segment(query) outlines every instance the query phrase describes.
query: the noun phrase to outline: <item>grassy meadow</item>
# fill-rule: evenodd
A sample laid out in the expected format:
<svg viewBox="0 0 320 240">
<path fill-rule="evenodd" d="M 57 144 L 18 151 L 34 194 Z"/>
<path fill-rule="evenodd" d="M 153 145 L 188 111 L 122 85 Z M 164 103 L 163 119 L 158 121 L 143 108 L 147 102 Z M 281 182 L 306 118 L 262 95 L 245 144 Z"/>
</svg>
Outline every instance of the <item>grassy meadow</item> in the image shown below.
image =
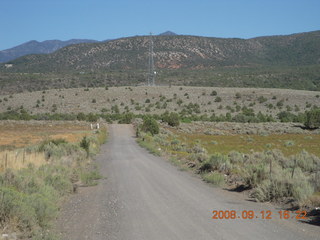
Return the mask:
<svg viewBox="0 0 320 240">
<path fill-rule="evenodd" d="M 261 152 L 267 150 L 278 149 L 286 156 L 294 155 L 299 153 L 304 150 L 317 156 L 320 157 L 320 135 L 316 134 L 285 134 L 255 135 L 216 135 L 194 134 L 182 133 L 175 131 L 173 131 L 177 139 L 178 139 L 190 145 L 196 142 L 201 143 L 202 146 L 205 147 L 209 154 L 219 153 L 226 154 L 232 151 L 237 151 L 243 153 Z"/>
</svg>

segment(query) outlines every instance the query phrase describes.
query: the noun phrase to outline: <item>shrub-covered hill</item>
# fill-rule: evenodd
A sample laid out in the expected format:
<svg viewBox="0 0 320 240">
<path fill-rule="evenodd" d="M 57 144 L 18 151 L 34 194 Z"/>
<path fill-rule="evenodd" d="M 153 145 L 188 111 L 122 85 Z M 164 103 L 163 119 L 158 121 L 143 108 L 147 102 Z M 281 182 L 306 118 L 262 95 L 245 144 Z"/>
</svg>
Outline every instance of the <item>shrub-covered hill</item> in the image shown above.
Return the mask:
<svg viewBox="0 0 320 240">
<path fill-rule="evenodd" d="M 284 88 L 315 90 L 320 90 L 320 31 L 280 36 L 259 37 L 250 39 L 222 38 L 216 38 L 176 35 L 169 36 L 163 35 L 153 37 L 155 68 L 157 72 L 156 80 L 158 85 L 181 85 L 231 87 L 251 87 Z M 92 43 L 84 43 L 68 46 L 50 54 L 25 56 L 5 64 L 0 64 L 0 93 L 11 93 L 29 90 L 40 90 L 54 88 L 94 87 L 145 84 L 148 60 L 149 36 L 136 36 L 138 37 L 123 38 L 106 42 Z"/>
<path fill-rule="evenodd" d="M 262 37 L 250 39 L 222 38 L 214 38 L 191 36 L 176 35 L 170 36 L 153 36 L 156 67 L 160 69 L 165 68 L 171 69 L 182 68 L 210 68 L 220 66 L 243 66 L 276 65 L 296 65 L 294 66 L 320 64 L 320 30 L 315 32 L 303 33 L 284 36 L 280 36 Z M 85 71 L 107 69 L 145 69 L 146 65 L 149 45 L 149 37 L 148 36 L 136 37 L 124 38 L 106 42 L 98 43 L 85 43 L 68 46 L 53 53 L 46 55 L 29 55 L 12 61 L 13 67 L 9 68 L 8 71 L 19 72 L 42 72 L 65 71 Z"/>
<path fill-rule="evenodd" d="M 81 112 L 86 113 L 122 113 L 131 112 L 137 114 L 160 114 L 167 111 L 172 112 L 177 112 L 183 115 L 195 115 L 200 116 L 204 114 L 210 117 L 214 113 L 216 116 L 229 114 L 232 116 L 242 113 L 249 115 L 261 113 L 276 117 L 281 112 L 285 112 L 285 114 L 297 114 L 302 113 L 316 106 L 320 107 L 320 92 L 295 90 L 277 89 L 233 88 L 191 87 L 179 87 L 175 86 L 169 87 L 150 87 L 141 86 L 137 87 L 119 87 L 97 88 L 57 89 L 0 96 L 0 112 L 15 110 L 19 111 L 25 110 L 29 113 L 35 114 L 40 113 L 72 113 L 77 114 Z"/>
</svg>

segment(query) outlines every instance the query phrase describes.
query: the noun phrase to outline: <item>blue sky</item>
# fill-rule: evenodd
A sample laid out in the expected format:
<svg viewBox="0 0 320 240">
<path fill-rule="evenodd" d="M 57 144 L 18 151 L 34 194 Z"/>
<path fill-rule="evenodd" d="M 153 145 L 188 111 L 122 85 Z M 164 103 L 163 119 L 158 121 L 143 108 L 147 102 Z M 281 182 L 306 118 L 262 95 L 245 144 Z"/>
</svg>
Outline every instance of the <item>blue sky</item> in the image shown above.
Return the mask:
<svg viewBox="0 0 320 240">
<path fill-rule="evenodd" d="M 287 34 L 320 30 L 320 0 L 182 0 L 51 0 L 0 0 L 0 50 L 12 47 L 30 40 L 36 40 L 40 41 L 52 39 L 67 40 L 73 38 L 82 38 L 102 40 L 138 35 L 145 35 L 152 31 L 156 34 L 169 30 L 181 34 L 196 35 L 214 37 L 226 37 L 249 38 L 258 36 Z"/>
</svg>

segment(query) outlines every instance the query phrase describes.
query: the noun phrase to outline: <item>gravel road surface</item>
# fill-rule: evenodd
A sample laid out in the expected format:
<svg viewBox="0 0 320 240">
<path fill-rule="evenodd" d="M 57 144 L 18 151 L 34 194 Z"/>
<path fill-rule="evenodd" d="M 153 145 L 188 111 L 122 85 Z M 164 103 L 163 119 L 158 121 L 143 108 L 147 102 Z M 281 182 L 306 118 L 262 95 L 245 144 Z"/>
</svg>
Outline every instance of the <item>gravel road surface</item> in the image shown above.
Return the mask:
<svg viewBox="0 0 320 240">
<path fill-rule="evenodd" d="M 73 195 L 64 205 L 57 222 L 57 227 L 62 239 L 75 240 L 107 240 L 210 240 L 251 240 L 261 239 L 275 240 L 279 239 L 283 240 L 320 239 L 320 227 L 311 225 L 293 220 L 281 220 L 278 213 L 278 209 L 269 204 L 262 204 L 249 201 L 242 194 L 230 192 L 210 186 L 188 172 L 182 172 L 163 159 L 153 156 L 137 145 L 134 136 L 134 132 L 131 125 L 120 125 L 114 124 L 109 126 L 109 141 L 102 146 L 102 150 L 96 159 L 104 177 L 97 186 L 81 188 L 78 194 Z M 212 219 L 212 210 L 236 210 L 239 216 L 243 210 L 253 210 L 259 218 L 249 220 L 240 219 L 226 220 Z M 272 220 L 263 220 L 259 213 L 263 211 L 272 210 Z"/>
</svg>

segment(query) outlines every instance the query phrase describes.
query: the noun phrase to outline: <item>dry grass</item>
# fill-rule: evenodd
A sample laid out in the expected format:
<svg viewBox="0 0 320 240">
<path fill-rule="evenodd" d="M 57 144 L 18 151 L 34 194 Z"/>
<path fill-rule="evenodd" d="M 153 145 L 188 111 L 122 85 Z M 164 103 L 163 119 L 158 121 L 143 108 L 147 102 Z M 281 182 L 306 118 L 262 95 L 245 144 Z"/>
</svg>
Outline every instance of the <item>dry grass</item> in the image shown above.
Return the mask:
<svg viewBox="0 0 320 240">
<path fill-rule="evenodd" d="M 0 152 L 0 172 L 7 168 L 18 169 L 24 168 L 31 163 L 37 166 L 39 166 L 46 163 L 46 159 L 43 153 L 35 151 L 26 151 L 24 147 L 37 144 L 48 139 L 57 139 L 62 138 L 69 142 L 78 142 L 85 136 L 92 134 L 88 123 L 77 123 L 55 122 L 25 122 L 8 121 L 0 123 L 0 149 L 3 149 Z"/>
<path fill-rule="evenodd" d="M 30 164 L 31 163 L 36 167 L 38 167 L 46 163 L 45 153 L 41 152 L 28 152 L 24 150 L 26 149 L 16 149 L 18 150 L 10 151 L 6 151 L 0 152 L 0 172 L 8 168 L 15 169 L 20 169 L 24 168 Z"/>
<path fill-rule="evenodd" d="M 0 147 L 4 148 L 6 147 L 18 148 L 36 144 L 46 139 L 53 139 L 62 138 L 69 142 L 77 142 L 81 140 L 83 136 L 90 134 L 90 127 L 88 123 L 82 124 L 69 123 L 61 122 L 62 123 L 56 122 L 25 122 L 8 121 L 0 123 Z"/>
</svg>

